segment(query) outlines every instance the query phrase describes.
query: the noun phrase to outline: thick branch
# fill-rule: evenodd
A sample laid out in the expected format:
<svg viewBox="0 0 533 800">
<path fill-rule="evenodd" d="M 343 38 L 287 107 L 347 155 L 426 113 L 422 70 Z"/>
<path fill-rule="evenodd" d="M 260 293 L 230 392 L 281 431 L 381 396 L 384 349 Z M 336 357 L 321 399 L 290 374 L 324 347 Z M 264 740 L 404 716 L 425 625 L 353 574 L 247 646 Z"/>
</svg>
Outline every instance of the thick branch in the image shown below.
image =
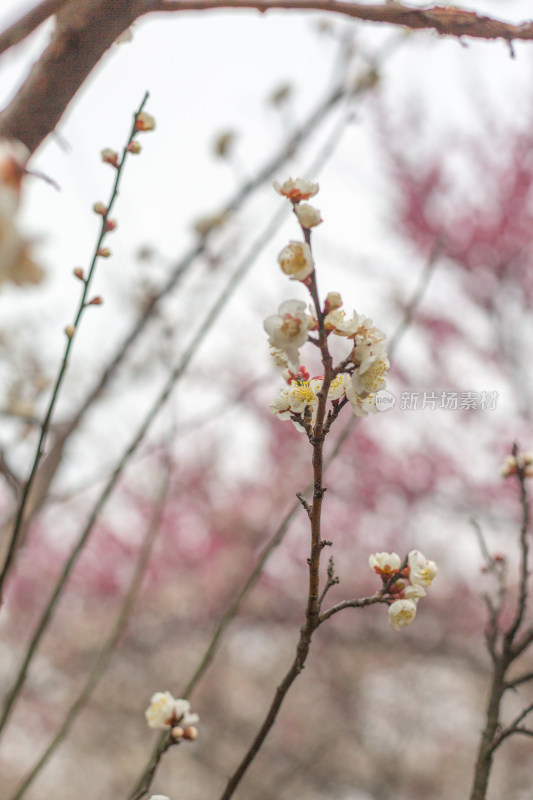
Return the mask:
<svg viewBox="0 0 533 800">
<path fill-rule="evenodd" d="M 32 153 L 55 128 L 73 97 L 106 51 L 120 34 L 134 21 L 138 4 L 128 0 L 79 0 L 66 4 L 57 14 L 57 26 L 49 45 L 32 69 L 28 77 L 14 99 L 0 115 L 0 135 L 21 140 Z"/>
<path fill-rule="evenodd" d="M 407 28 L 433 30 L 442 35 L 488 39 L 502 38 L 508 42 L 533 39 L 533 23 L 512 24 L 460 9 L 436 6 L 428 9 L 415 9 L 399 3 L 366 4 L 345 2 L 341 0 L 78 0 L 63 5 L 57 13 L 57 27 L 50 43 L 13 100 L 0 115 L 0 135 L 22 140 L 33 153 L 55 128 L 72 99 L 103 55 L 123 31 L 142 15 L 155 12 L 207 11 L 217 9 L 248 8 L 264 12 L 268 10 L 301 10 L 337 13 L 359 20 L 390 24 Z M 47 13 L 47 4 L 40 5 L 41 15 Z M 4 35 L 8 41 L 13 34 L 6 30 Z"/>
<path fill-rule="evenodd" d="M 0 35 L 0 54 L 4 52 L 11 47 L 22 41 L 51 16 L 57 13 L 60 9 L 69 0 L 45 0 L 29 11 L 1 34 Z"/>
<path fill-rule="evenodd" d="M 145 12 L 164 11 L 200 11 L 223 8 L 251 8 L 263 12 L 271 9 L 294 10 L 314 10 L 337 13 L 361 20 L 399 25 L 412 29 L 425 29 L 434 30 L 440 34 L 458 37 L 466 36 L 485 39 L 503 38 L 507 41 L 533 39 L 533 23 L 529 22 L 518 25 L 504 22 L 473 12 L 437 6 L 427 9 L 416 9 L 396 2 L 367 5 L 359 3 L 348 3 L 343 0 L 143 0 Z"/>
</svg>

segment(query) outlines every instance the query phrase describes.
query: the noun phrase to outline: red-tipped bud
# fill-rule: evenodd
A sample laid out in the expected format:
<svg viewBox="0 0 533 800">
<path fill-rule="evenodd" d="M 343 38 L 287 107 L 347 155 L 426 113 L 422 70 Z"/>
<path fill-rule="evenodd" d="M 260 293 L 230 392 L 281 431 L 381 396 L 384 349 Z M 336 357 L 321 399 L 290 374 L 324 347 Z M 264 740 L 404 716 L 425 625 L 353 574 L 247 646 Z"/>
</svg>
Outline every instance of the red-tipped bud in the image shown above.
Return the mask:
<svg viewBox="0 0 533 800">
<path fill-rule="evenodd" d="M 74 276 L 78 279 L 82 281 L 85 281 L 84 273 L 82 267 L 78 267 L 73 270 L 73 272 Z"/>
</svg>

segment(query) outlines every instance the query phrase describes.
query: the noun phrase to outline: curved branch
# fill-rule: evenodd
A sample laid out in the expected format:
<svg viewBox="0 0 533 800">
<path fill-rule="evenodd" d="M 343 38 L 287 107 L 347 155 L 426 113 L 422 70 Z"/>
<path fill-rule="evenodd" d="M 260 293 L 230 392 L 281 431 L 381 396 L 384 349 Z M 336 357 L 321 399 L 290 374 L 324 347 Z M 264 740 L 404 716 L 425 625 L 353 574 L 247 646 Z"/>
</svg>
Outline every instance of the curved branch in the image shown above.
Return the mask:
<svg viewBox="0 0 533 800">
<path fill-rule="evenodd" d="M 467 36 L 475 38 L 490 39 L 502 38 L 507 41 L 533 39 L 533 21 L 517 25 L 498 20 L 469 11 L 438 6 L 426 9 L 413 8 L 397 2 L 376 4 L 348 3 L 343 0 L 143 0 L 144 13 L 159 12 L 201 11 L 224 8 L 248 8 L 255 9 L 263 13 L 271 9 L 286 10 L 314 10 L 341 14 L 359 20 L 390 24 L 415 29 L 433 30 L 440 34 L 458 37 Z"/>
</svg>

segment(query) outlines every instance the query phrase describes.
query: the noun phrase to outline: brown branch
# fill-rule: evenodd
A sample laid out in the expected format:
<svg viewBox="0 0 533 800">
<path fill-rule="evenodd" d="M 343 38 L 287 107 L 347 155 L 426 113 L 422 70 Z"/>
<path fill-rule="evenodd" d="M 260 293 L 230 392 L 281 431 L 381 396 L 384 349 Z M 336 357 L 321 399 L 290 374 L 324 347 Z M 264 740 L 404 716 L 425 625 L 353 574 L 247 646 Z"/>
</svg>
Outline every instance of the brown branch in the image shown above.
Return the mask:
<svg viewBox="0 0 533 800">
<path fill-rule="evenodd" d="M 416 9 L 398 2 L 375 4 L 349 3 L 342 0 L 144 0 L 143 5 L 146 13 L 155 12 L 205 11 L 215 9 L 249 8 L 264 12 L 274 9 L 291 11 L 300 10 L 311 10 L 341 14 L 358 20 L 390 24 L 418 30 L 433 30 L 440 34 L 458 37 L 468 36 L 473 38 L 492 39 L 501 38 L 507 41 L 533 39 L 533 22 L 528 22 L 517 25 L 497 20 L 474 12 L 437 6 L 427 9 Z"/>
<path fill-rule="evenodd" d="M 50 42 L 14 99 L 0 115 L 0 135 L 22 140 L 33 153 L 55 128 L 72 99 L 101 58 L 121 33 L 142 15 L 155 12 L 207 11 L 217 9 L 248 8 L 263 12 L 273 9 L 291 11 L 299 10 L 330 12 L 365 21 L 384 23 L 415 29 L 433 30 L 442 35 L 488 39 L 501 38 L 508 42 L 533 39 L 533 23 L 511 24 L 472 12 L 436 6 L 429 9 L 415 9 L 399 3 L 374 4 L 348 3 L 340 0 L 210 0 L 78 0 L 73 3 L 63 4 L 57 13 L 57 26 Z"/>
<path fill-rule="evenodd" d="M 38 5 L 29 11 L 2 33 L 0 35 L 0 54 L 22 41 L 51 16 L 57 13 L 68 0 L 44 0 Z"/>
<path fill-rule="evenodd" d="M 22 141 L 32 153 L 55 128 L 76 93 L 103 55 L 123 31 L 128 28 L 138 15 L 138 4 L 130 0 L 78 0 L 72 3 L 63 4 L 57 13 L 57 25 L 50 42 L 13 99 L 0 115 L 0 135 Z"/>
</svg>

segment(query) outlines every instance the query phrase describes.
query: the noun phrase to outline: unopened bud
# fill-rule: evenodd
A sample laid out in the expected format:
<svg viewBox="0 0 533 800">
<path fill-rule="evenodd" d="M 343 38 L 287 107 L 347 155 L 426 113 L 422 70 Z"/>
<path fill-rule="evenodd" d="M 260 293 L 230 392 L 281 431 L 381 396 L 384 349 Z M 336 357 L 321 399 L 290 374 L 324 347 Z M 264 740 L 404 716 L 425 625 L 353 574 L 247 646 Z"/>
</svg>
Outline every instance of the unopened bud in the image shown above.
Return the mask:
<svg viewBox="0 0 533 800">
<path fill-rule="evenodd" d="M 111 255 L 111 251 L 110 249 L 106 247 L 101 247 L 103 248 L 98 248 L 97 253 L 97 255 L 103 258 L 109 258 Z"/>
<path fill-rule="evenodd" d="M 74 325 L 67 325 L 64 330 L 65 334 L 70 341 L 73 337 L 76 329 Z"/>
<path fill-rule="evenodd" d="M 100 296 L 96 296 L 88 302 L 87 305 L 102 305 L 103 303 L 103 298 Z"/>
<path fill-rule="evenodd" d="M 155 118 L 149 114 L 143 111 L 136 115 L 135 126 L 135 130 L 140 131 L 147 131 L 155 129 Z"/>
<path fill-rule="evenodd" d="M 101 156 L 104 163 L 108 163 L 115 167 L 119 167 L 118 158 L 118 153 L 112 149 L 106 148 L 101 151 Z"/>
<path fill-rule="evenodd" d="M 97 214 L 104 216 L 108 213 L 108 208 L 101 202 L 96 202 L 93 206 L 93 211 Z"/>
<path fill-rule="evenodd" d="M 141 152 L 142 148 L 139 142 L 135 141 L 133 141 L 126 147 L 127 151 L 133 154 L 137 154 Z"/>
<path fill-rule="evenodd" d="M 190 726 L 186 728 L 185 728 L 183 732 L 183 738 L 192 741 L 196 740 L 198 736 L 198 732 L 195 726 Z"/>
<path fill-rule="evenodd" d="M 339 308 L 343 305 L 342 300 L 340 293 L 336 292 L 329 292 L 326 298 L 324 308 L 324 312 L 326 315 L 330 312 Z"/>
<path fill-rule="evenodd" d="M 184 735 L 184 729 L 179 726 L 174 726 L 171 731 L 171 734 L 172 738 L 176 740 L 182 738 Z"/>
<path fill-rule="evenodd" d="M 80 280 L 85 281 L 84 273 L 82 268 L 78 267 L 73 270 L 73 272 L 74 276 Z"/>
<path fill-rule="evenodd" d="M 112 231 L 117 227 L 117 223 L 116 220 L 106 220 L 104 224 L 104 231 L 108 232 Z"/>
</svg>

